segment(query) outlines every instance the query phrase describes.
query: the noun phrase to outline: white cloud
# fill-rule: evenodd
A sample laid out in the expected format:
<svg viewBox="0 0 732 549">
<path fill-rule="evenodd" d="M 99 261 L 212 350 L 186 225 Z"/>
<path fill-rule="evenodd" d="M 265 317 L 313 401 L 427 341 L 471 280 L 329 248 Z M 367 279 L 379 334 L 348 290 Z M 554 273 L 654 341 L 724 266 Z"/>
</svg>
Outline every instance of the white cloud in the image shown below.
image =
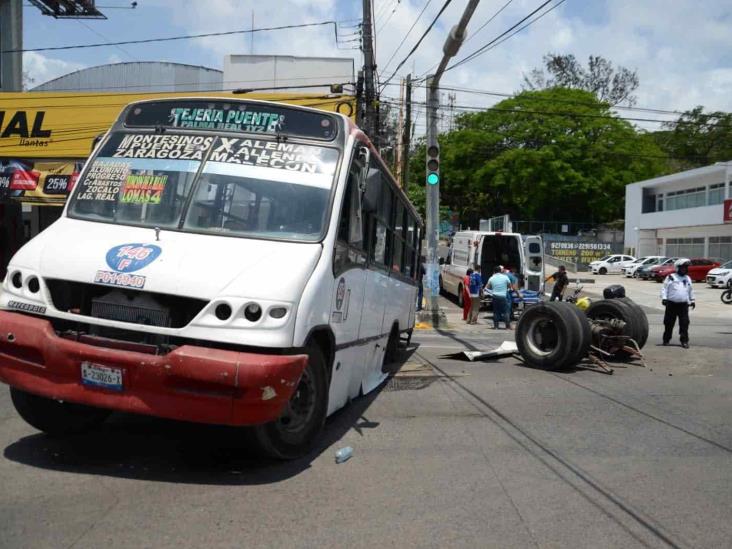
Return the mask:
<svg viewBox="0 0 732 549">
<path fill-rule="evenodd" d="M 25 52 L 23 55 L 23 69 L 33 81 L 29 87 L 34 87 L 51 80 L 74 71 L 84 68 L 85 65 L 79 63 L 71 62 L 45 56 L 37 52 Z"/>
</svg>

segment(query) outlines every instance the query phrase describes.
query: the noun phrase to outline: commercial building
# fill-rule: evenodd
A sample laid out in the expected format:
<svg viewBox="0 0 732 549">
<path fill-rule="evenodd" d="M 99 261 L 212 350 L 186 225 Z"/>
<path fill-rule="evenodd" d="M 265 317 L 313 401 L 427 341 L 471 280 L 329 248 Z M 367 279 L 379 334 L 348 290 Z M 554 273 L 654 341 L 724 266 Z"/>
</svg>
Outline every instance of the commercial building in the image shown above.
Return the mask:
<svg viewBox="0 0 732 549">
<path fill-rule="evenodd" d="M 732 259 L 732 191 L 729 186 L 732 175 L 732 162 L 713 165 L 634 183 L 626 186 L 625 205 L 625 250 L 637 256 L 654 255 Z"/>
</svg>

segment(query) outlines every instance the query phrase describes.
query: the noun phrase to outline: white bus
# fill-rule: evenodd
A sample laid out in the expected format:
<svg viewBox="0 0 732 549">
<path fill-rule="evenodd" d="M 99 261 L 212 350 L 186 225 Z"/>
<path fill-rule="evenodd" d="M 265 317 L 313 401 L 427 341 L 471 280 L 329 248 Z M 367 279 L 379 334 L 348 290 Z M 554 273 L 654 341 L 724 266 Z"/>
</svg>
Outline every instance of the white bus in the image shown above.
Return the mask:
<svg viewBox="0 0 732 549">
<path fill-rule="evenodd" d="M 495 267 L 501 265 L 516 274 L 519 280 L 519 286 L 534 291 L 542 291 L 544 282 L 543 250 L 541 237 L 534 235 L 522 235 L 518 233 L 510 233 L 479 231 L 461 231 L 454 235 L 448 257 L 441 269 L 440 286 L 442 291 L 456 297 L 461 307 L 463 306 L 463 282 L 467 269 L 479 264 L 485 281 L 491 276 Z"/>
<path fill-rule="evenodd" d="M 294 458 L 310 450 L 327 417 L 357 395 L 374 390 L 387 376 L 401 334 L 414 328 L 421 220 L 366 137 L 346 116 L 305 108 L 243 99 L 173 99 L 136 102 L 126 107 L 90 157 L 60 219 L 17 252 L 10 262 L 0 295 L 0 379 L 9 385 L 16 410 L 29 424 L 47 433 L 64 434 L 90 429 L 115 410 L 204 423 L 252 426 L 253 438 L 263 451 L 278 458 Z"/>
</svg>

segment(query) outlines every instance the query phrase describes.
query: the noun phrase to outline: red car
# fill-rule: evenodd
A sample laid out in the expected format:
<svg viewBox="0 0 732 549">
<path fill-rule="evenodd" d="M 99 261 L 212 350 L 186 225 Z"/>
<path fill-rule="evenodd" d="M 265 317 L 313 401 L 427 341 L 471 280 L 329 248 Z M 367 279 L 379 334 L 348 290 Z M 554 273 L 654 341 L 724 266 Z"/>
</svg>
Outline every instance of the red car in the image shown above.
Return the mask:
<svg viewBox="0 0 732 549">
<path fill-rule="evenodd" d="M 719 266 L 719 262 L 704 258 L 695 258 L 691 260 L 691 264 L 688 269 L 688 274 L 693 282 L 705 281 L 707 273 L 711 270 Z M 676 269 L 674 263 L 670 263 L 654 267 L 650 271 L 651 277 L 659 283 L 663 281 L 669 274 L 673 273 Z"/>
</svg>

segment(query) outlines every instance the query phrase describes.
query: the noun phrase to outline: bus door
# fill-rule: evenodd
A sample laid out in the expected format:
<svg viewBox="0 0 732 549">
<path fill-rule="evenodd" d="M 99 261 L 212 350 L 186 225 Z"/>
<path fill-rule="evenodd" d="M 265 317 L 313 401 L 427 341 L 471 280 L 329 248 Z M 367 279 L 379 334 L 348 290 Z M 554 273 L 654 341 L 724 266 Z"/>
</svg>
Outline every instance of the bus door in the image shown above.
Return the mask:
<svg viewBox="0 0 732 549">
<path fill-rule="evenodd" d="M 389 327 L 384 327 L 383 322 L 387 301 L 391 298 L 389 268 L 391 252 L 388 242 L 394 196 L 392 190 L 372 157 L 372 164 L 367 178 L 365 192 L 363 196 L 364 218 L 367 227 L 369 260 L 364 301 L 359 335 L 359 339 L 368 342 L 363 349 L 367 370 L 363 382 L 363 392 L 367 393 L 381 383 L 387 375 L 381 372 L 387 337 Z"/>
<path fill-rule="evenodd" d="M 525 264 L 524 271 L 526 283 L 526 289 L 534 291 L 542 291 L 544 276 L 544 267 L 542 238 L 537 235 L 526 236 L 524 243 L 524 250 Z"/>
<path fill-rule="evenodd" d="M 358 396 L 366 369 L 363 357 L 363 350 L 358 343 L 362 312 L 364 305 L 364 296 L 368 278 L 366 269 L 367 259 L 363 237 L 360 182 L 362 177 L 362 169 L 355 161 L 349 173 L 340 213 L 333 271 L 335 276 L 330 309 L 330 325 L 335 337 L 336 343 L 343 347 L 336 354 L 329 396 L 329 410 L 335 410 L 344 405 L 349 399 Z"/>
</svg>

